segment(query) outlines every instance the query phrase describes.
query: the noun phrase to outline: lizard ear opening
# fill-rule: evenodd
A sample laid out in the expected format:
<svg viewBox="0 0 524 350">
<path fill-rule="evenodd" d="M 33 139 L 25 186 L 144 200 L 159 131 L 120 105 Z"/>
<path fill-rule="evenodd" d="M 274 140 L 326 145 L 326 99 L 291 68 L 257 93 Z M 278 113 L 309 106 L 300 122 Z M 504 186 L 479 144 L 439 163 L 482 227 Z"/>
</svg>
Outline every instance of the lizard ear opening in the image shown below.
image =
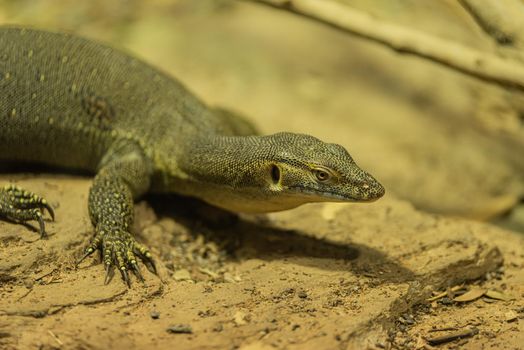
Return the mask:
<svg viewBox="0 0 524 350">
<path fill-rule="evenodd" d="M 280 182 L 281 172 L 279 166 L 275 164 L 272 164 L 271 167 L 271 178 L 273 182 L 273 184 L 277 184 Z"/>
</svg>

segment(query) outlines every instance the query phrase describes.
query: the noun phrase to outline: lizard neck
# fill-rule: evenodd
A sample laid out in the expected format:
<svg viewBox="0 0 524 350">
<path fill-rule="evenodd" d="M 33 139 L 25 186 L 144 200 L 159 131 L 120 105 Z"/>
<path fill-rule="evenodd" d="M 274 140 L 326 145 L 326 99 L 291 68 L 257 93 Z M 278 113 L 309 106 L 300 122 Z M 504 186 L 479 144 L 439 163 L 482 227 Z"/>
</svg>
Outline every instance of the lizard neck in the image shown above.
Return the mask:
<svg viewBox="0 0 524 350">
<path fill-rule="evenodd" d="M 249 176 L 257 163 L 263 161 L 264 155 L 270 153 L 270 146 L 267 141 L 267 137 L 257 136 L 227 136 L 207 135 L 205 137 L 195 139 L 187 145 L 179 162 L 180 169 L 192 180 L 209 184 L 225 185 L 236 186 L 241 184 L 248 185 L 249 180 Z M 256 185 L 255 179 L 251 178 L 252 185 Z"/>
<path fill-rule="evenodd" d="M 259 169 L 270 166 L 269 157 L 272 151 L 272 145 L 268 136 L 207 136 L 196 138 L 185 146 L 179 157 L 177 166 L 180 172 L 184 175 L 185 179 L 174 181 L 170 186 L 172 191 L 191 196 L 197 197 L 211 204 L 233 211 L 254 212 L 271 211 L 274 209 L 266 207 L 270 204 L 270 193 L 268 189 L 271 181 L 269 168 L 267 173 Z M 260 203 L 265 203 L 262 208 Z"/>
</svg>

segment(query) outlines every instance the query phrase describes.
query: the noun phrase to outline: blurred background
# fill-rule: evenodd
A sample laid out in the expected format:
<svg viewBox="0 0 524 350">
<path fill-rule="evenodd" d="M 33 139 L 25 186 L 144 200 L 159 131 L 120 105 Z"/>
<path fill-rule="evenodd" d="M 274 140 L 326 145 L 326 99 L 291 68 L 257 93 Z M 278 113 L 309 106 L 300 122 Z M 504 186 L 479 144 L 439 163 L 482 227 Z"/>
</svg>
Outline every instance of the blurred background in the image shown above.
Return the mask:
<svg viewBox="0 0 524 350">
<path fill-rule="evenodd" d="M 416 207 L 424 211 L 493 222 L 516 231 L 524 232 L 524 95 L 462 74 L 417 57 L 405 55 L 306 18 L 249 1 L 219 0 L 90 0 L 0 0 L 0 24 L 20 24 L 46 29 L 72 32 L 122 48 L 176 77 L 210 105 L 222 106 L 245 115 L 256 123 L 264 134 L 287 131 L 312 134 L 326 141 L 340 143 L 348 149 L 358 163 L 385 184 L 388 194 L 410 201 Z M 524 64 L 519 52 L 519 41 L 496 40 L 463 5 L 465 1 L 368 0 L 345 0 L 340 2 L 384 21 L 459 43 L 485 52 L 508 56 Z"/>
</svg>

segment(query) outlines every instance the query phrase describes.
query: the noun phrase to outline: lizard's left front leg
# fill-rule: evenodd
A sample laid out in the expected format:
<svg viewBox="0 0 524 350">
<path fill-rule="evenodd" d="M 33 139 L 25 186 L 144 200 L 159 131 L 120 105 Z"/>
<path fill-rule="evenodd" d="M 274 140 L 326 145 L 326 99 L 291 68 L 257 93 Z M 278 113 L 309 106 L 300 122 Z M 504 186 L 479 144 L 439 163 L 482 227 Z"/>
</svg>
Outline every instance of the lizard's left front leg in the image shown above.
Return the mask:
<svg viewBox="0 0 524 350">
<path fill-rule="evenodd" d="M 147 248 L 136 241 L 130 231 L 134 218 L 134 211 L 133 207 L 134 199 L 143 194 L 148 190 L 150 182 L 151 168 L 148 161 L 139 147 L 134 145 L 126 145 L 110 152 L 106 156 L 90 190 L 88 203 L 91 220 L 95 228 L 95 235 L 90 244 L 86 249 L 81 261 L 98 249 L 102 251 L 102 257 L 106 272 L 105 284 L 109 282 L 114 266 L 118 268 L 125 282 L 130 285 L 128 270 L 132 269 L 139 278 L 143 280 L 137 261 L 136 256 L 140 256 L 145 263 L 149 263 L 154 270 L 154 265 L 151 254 Z"/>
</svg>

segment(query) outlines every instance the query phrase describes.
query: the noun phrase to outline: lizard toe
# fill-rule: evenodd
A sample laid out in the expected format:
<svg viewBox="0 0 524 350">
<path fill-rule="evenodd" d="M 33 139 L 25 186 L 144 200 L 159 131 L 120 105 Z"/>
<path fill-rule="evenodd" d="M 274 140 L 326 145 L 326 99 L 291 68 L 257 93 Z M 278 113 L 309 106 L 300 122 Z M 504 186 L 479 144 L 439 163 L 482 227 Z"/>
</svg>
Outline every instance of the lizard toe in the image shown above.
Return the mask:
<svg viewBox="0 0 524 350">
<path fill-rule="evenodd" d="M 133 248 L 133 252 L 140 257 L 143 262 L 149 271 L 155 274 L 156 275 L 158 274 L 154 260 L 148 248 L 141 244 L 137 242 L 134 242 Z"/>
<path fill-rule="evenodd" d="M 89 244 L 84 250 L 84 254 L 82 256 L 76 263 L 77 266 L 88 257 L 94 253 L 96 251 L 101 248 L 103 235 L 101 233 L 97 233 L 93 238 Z"/>
</svg>

